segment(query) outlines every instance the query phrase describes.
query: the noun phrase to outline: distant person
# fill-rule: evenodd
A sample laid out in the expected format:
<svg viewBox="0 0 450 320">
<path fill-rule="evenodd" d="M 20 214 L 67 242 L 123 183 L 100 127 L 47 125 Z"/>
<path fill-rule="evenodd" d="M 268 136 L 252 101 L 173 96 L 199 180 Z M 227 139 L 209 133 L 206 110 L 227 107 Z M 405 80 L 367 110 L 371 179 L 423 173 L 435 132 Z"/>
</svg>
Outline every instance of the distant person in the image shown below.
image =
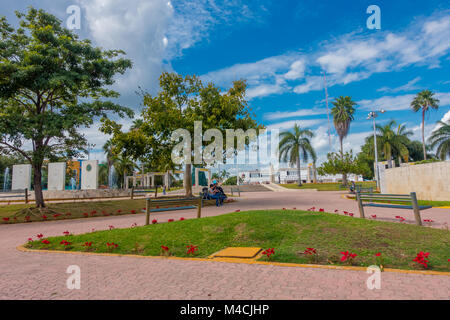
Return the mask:
<svg viewBox="0 0 450 320">
<path fill-rule="evenodd" d="M 350 191 L 351 193 L 355 193 L 356 187 L 356 185 L 354 181 L 352 181 L 350 187 Z"/>
<path fill-rule="evenodd" d="M 166 186 L 163 186 L 163 190 L 162 191 L 163 195 L 166 195 Z"/>
<path fill-rule="evenodd" d="M 208 190 L 208 197 L 211 199 L 215 199 L 216 201 L 216 206 L 219 207 L 220 205 L 220 194 L 218 190 L 216 188 L 214 184 L 210 184 L 210 186 Z"/>
</svg>

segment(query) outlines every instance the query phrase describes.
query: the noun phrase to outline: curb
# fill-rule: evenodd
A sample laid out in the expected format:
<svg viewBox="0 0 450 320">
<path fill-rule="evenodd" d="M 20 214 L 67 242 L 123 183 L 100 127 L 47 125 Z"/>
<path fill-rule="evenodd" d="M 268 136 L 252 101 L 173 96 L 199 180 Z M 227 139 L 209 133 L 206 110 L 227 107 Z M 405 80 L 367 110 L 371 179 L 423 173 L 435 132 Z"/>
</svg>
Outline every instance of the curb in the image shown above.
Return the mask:
<svg viewBox="0 0 450 320">
<path fill-rule="evenodd" d="M 250 264 L 261 265 L 266 265 L 284 267 L 294 267 L 307 268 L 326 269 L 360 271 L 367 272 L 367 267 L 346 266 L 324 265 L 305 264 L 287 263 L 278 262 L 260 261 L 246 259 L 232 258 L 216 258 L 212 259 L 204 258 L 189 258 L 175 257 L 153 256 L 146 256 L 130 254 L 101 253 L 89 252 L 73 251 L 51 250 L 38 250 L 25 248 L 22 244 L 15 249 L 22 252 L 43 253 L 58 253 L 80 255 L 108 256 L 115 257 L 130 257 L 135 258 L 158 259 L 169 259 L 174 260 L 195 261 L 221 262 L 230 263 Z M 450 276 L 450 272 L 418 270 L 406 270 L 400 269 L 384 268 L 382 272 L 388 272 L 408 274 L 434 275 L 445 276 Z"/>
</svg>

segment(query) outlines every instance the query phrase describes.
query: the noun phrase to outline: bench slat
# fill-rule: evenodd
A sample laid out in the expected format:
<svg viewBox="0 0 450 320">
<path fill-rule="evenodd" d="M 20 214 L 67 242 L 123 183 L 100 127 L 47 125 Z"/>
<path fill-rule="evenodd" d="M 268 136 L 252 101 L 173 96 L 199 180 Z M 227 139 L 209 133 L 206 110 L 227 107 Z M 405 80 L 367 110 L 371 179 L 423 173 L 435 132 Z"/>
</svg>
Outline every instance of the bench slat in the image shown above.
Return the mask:
<svg viewBox="0 0 450 320">
<path fill-rule="evenodd" d="M 363 206 L 378 207 L 392 208 L 399 209 L 413 209 L 413 206 L 403 205 L 381 204 L 372 203 L 368 204 L 363 204 Z M 431 206 L 419 206 L 419 209 L 423 210 L 428 209 L 433 207 Z"/>
</svg>

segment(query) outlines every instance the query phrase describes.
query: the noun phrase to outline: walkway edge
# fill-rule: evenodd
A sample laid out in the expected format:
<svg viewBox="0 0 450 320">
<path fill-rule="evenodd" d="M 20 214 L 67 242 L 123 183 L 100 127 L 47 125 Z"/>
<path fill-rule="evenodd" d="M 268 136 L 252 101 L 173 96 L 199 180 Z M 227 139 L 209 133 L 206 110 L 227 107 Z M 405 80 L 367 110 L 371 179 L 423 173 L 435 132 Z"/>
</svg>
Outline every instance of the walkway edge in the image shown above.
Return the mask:
<svg viewBox="0 0 450 320">
<path fill-rule="evenodd" d="M 367 267 L 346 266 L 324 265 L 302 264 L 277 262 L 261 261 L 233 258 L 216 258 L 212 259 L 202 258 L 189 258 L 175 257 L 153 256 L 146 256 L 130 254 L 101 253 L 73 251 L 51 250 L 47 250 L 29 249 L 20 244 L 16 249 L 22 252 L 45 253 L 59 253 L 81 255 L 108 256 L 141 258 L 156 259 L 170 259 L 175 260 L 198 261 L 220 262 L 265 265 L 285 267 L 315 268 L 322 269 L 346 270 L 367 272 Z M 383 272 L 389 272 L 409 274 L 433 275 L 446 276 L 450 276 L 450 272 L 419 270 L 408 270 L 398 269 L 384 268 Z"/>
</svg>

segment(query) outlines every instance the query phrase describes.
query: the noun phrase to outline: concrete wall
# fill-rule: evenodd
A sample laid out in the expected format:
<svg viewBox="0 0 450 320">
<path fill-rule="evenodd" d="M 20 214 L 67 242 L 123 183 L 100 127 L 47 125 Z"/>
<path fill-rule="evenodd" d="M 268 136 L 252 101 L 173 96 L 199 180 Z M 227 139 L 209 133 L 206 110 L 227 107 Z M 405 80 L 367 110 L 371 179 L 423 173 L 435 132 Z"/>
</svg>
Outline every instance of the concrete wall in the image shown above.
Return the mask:
<svg viewBox="0 0 450 320">
<path fill-rule="evenodd" d="M 48 190 L 65 190 L 66 165 L 66 163 L 64 162 L 59 162 L 55 163 L 49 163 L 48 166 Z"/>
<path fill-rule="evenodd" d="M 442 162 L 438 162 L 416 165 L 410 165 L 396 168 L 386 169 L 384 173 L 385 185 L 385 189 L 381 192 L 391 194 L 408 194 L 411 192 L 416 192 L 419 200 L 450 201 L 450 161 L 446 161 Z"/>
<path fill-rule="evenodd" d="M 12 184 L 11 189 L 14 190 L 19 190 L 27 188 L 29 191 L 31 188 L 31 164 L 21 164 L 19 165 L 13 165 L 12 176 Z"/>
<path fill-rule="evenodd" d="M 87 160 L 82 162 L 81 175 L 81 189 L 83 190 L 87 190 L 98 189 L 98 160 Z"/>
</svg>

